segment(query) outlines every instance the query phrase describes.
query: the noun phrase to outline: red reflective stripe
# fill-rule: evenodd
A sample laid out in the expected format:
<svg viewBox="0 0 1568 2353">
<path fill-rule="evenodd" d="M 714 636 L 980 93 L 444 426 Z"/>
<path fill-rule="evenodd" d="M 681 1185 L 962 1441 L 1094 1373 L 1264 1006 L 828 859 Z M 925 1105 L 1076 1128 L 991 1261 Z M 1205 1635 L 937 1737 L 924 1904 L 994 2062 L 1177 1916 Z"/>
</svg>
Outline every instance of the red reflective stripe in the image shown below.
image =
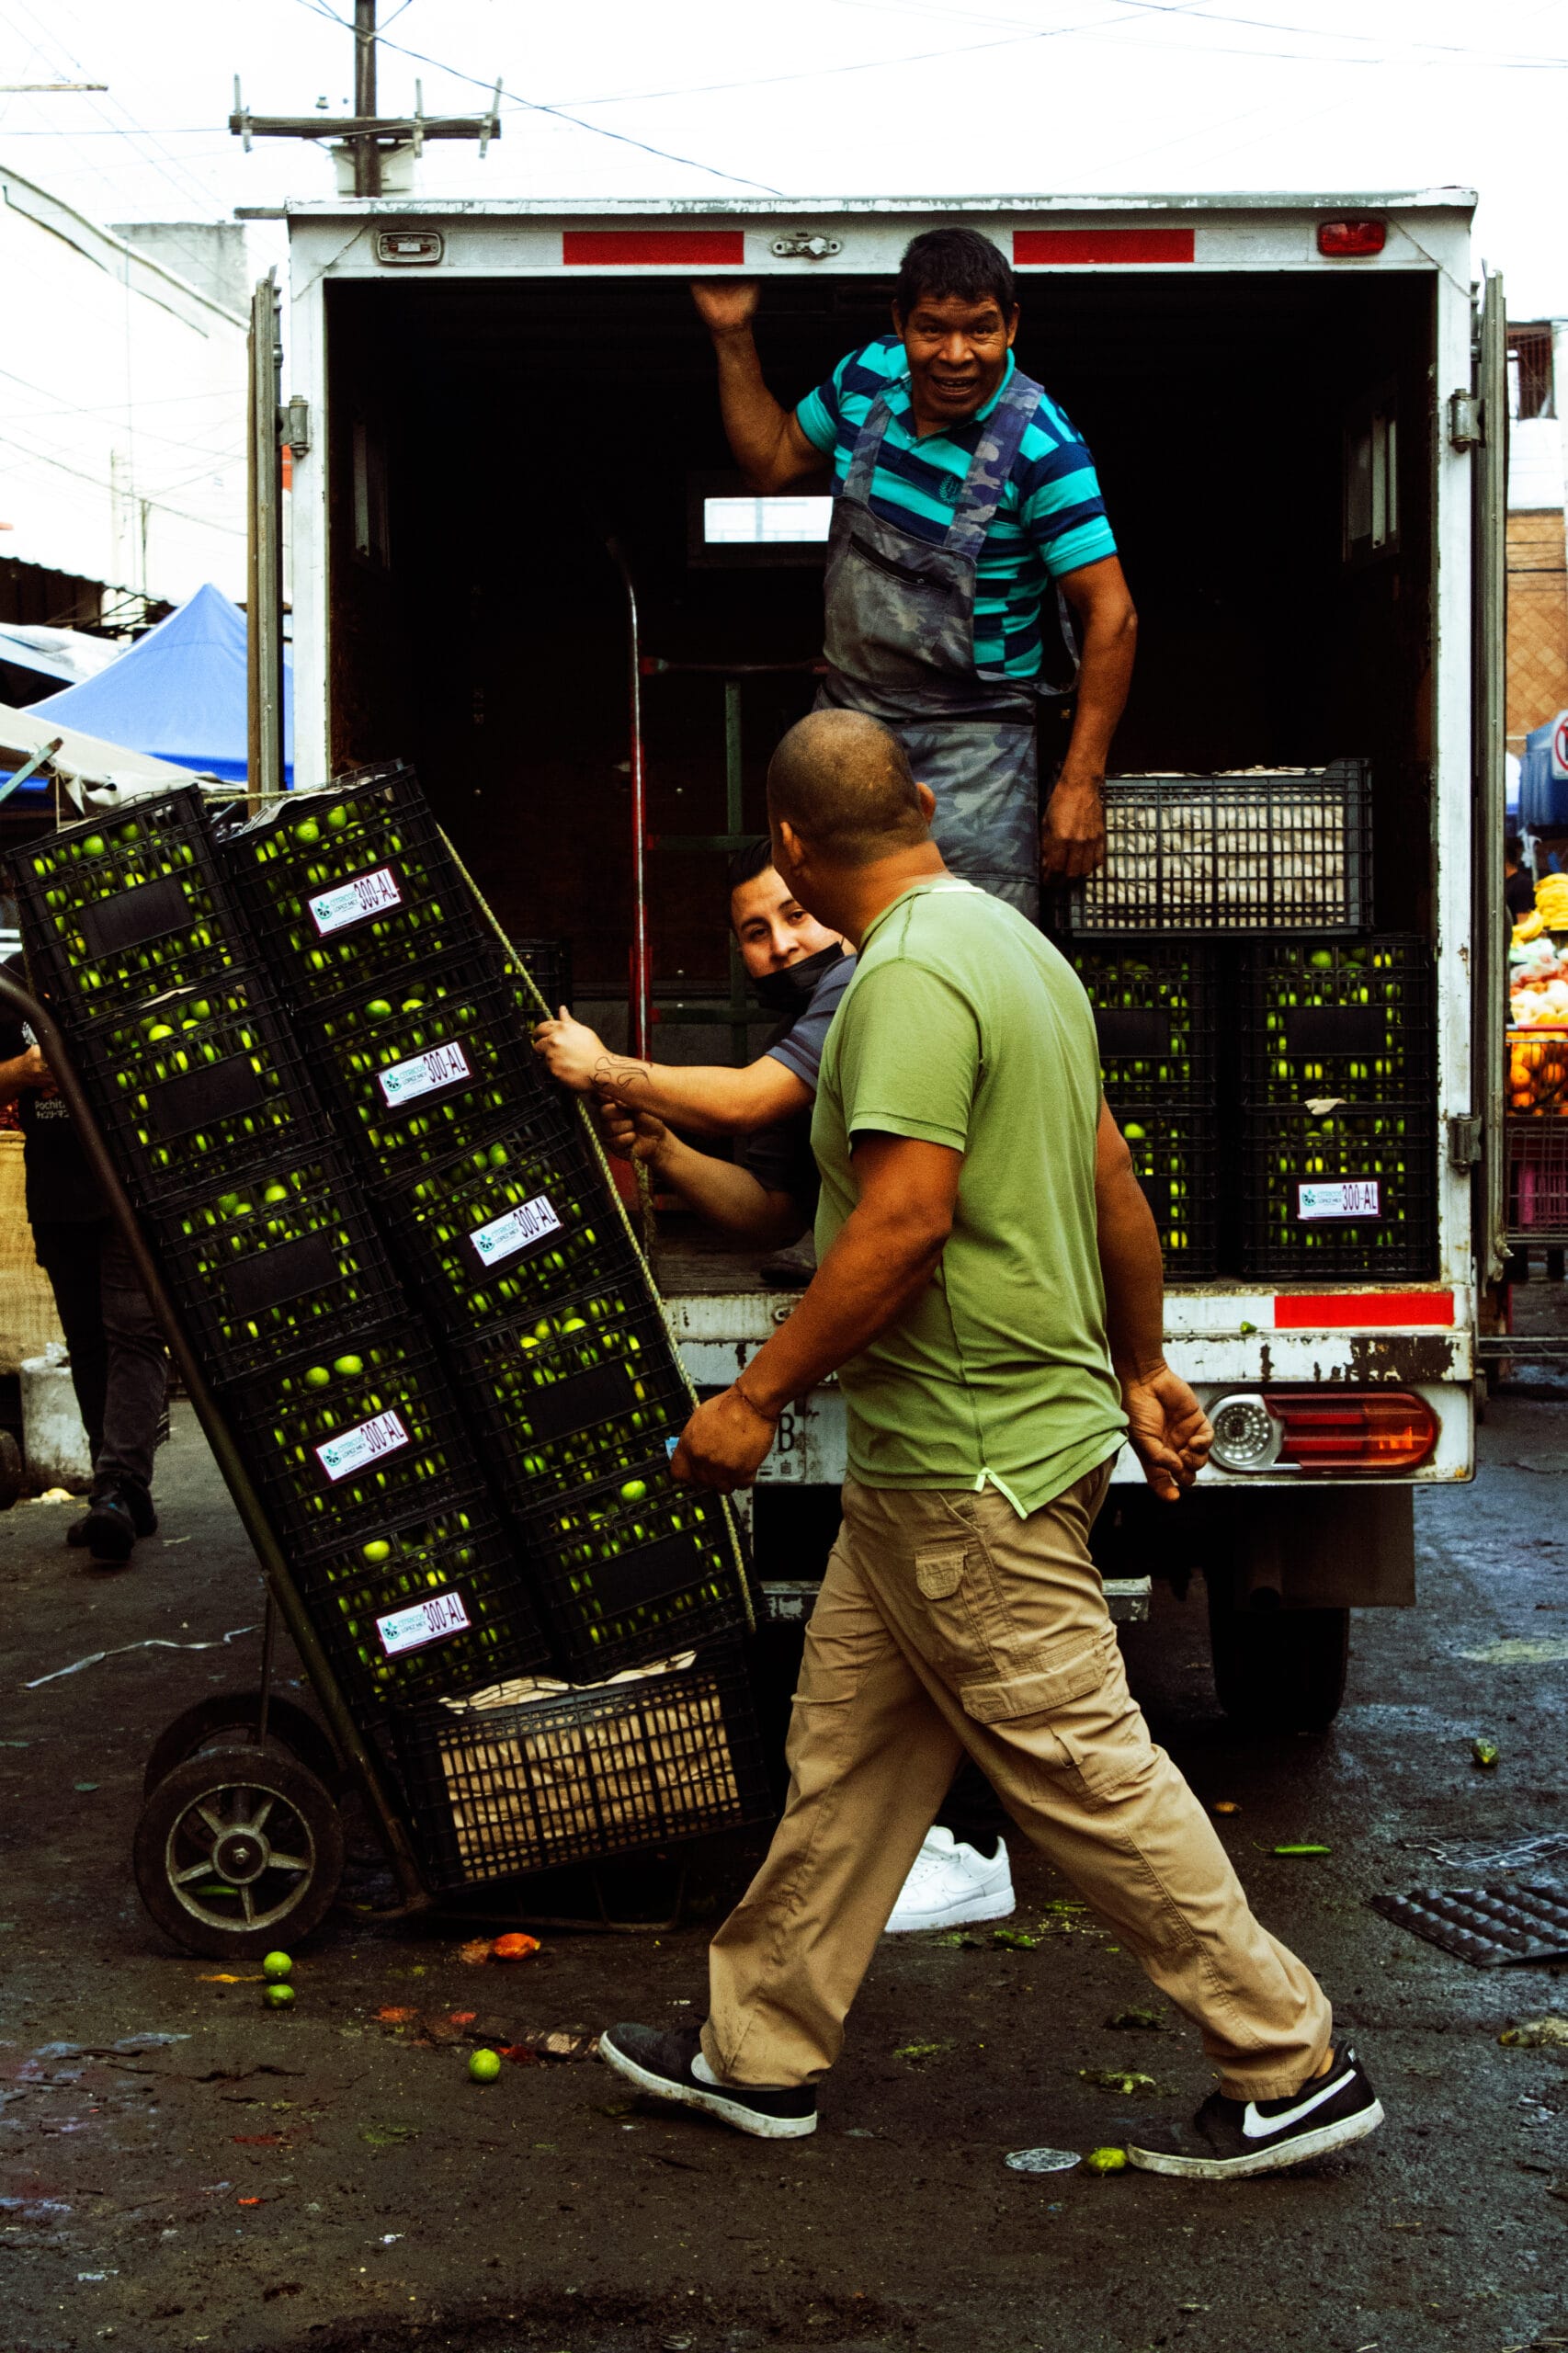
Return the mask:
<svg viewBox="0 0 1568 2353">
<path fill-rule="evenodd" d="M 1192 263 L 1195 257 L 1195 232 L 1190 228 L 1097 228 L 1083 230 L 1051 229 L 1019 230 L 1014 233 L 1014 260 L 1017 265 L 1156 264 Z"/>
<path fill-rule="evenodd" d="M 1454 1296 L 1447 1291 L 1413 1291 L 1409 1292 L 1277 1295 L 1274 1301 L 1275 1329 L 1336 1329 L 1358 1327 L 1453 1326 L 1455 1320 Z"/>
<path fill-rule="evenodd" d="M 562 234 L 562 261 L 567 266 L 611 266 L 667 264 L 699 267 L 744 263 L 744 236 L 742 231 L 689 230 L 568 229 Z"/>
</svg>

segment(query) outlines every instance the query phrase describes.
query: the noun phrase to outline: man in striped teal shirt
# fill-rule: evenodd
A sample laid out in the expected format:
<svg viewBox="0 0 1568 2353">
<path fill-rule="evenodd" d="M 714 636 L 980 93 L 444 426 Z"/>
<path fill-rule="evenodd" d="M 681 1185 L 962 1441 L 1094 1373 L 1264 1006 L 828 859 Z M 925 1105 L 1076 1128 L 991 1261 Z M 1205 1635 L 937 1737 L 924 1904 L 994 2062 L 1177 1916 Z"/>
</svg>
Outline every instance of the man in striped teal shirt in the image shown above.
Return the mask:
<svg viewBox="0 0 1568 2353">
<path fill-rule="evenodd" d="M 761 492 L 801 489 L 830 471 L 835 506 L 827 569 L 824 702 L 865 710 L 898 732 L 918 776 L 937 796 L 936 835 L 950 867 L 1034 914 L 1040 870 L 1071 876 L 1091 871 L 1105 854 L 1100 786 L 1131 676 L 1136 623 L 1089 450 L 1058 404 L 1017 368 L 1012 348 L 1019 315 L 1011 268 L 989 239 L 954 227 L 918 236 L 905 252 L 893 306 L 894 332 L 844 358 L 824 383 L 787 413 L 766 387 L 751 331 L 760 291 L 754 281 L 706 281 L 693 290 L 716 347 L 724 422 L 737 463 Z M 1071 737 L 1040 827 L 1035 722 L 1037 702 L 1060 689 L 1044 676 L 1042 608 L 1061 590 L 1081 645 Z"/>
</svg>

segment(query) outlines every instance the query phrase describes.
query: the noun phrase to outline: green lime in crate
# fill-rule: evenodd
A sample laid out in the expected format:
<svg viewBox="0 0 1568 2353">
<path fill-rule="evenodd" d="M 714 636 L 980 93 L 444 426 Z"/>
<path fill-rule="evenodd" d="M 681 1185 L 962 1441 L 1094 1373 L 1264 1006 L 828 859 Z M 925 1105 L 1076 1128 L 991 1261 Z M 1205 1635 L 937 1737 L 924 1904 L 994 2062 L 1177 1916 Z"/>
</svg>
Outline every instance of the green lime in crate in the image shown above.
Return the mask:
<svg viewBox="0 0 1568 2353">
<path fill-rule="evenodd" d="M 410 1321 L 356 1335 L 340 1331 L 334 1349 L 301 1357 L 224 1387 L 224 1407 L 249 1467 L 284 1534 L 317 1547 L 335 1540 L 337 1531 L 417 1510 L 428 1513 L 483 1484 L 445 1373 L 420 1327 Z"/>
<path fill-rule="evenodd" d="M 1243 961 L 1243 1083 L 1248 1099 L 1289 1107 L 1333 1097 L 1371 1103 L 1419 1097 L 1431 1084 L 1435 1050 L 1434 985 L 1431 952 L 1425 941 L 1411 936 L 1387 935 L 1357 941 L 1277 941 L 1247 950 Z"/>
<path fill-rule="evenodd" d="M 211 1378 L 220 1381 L 256 1370 L 309 1347 L 318 1332 L 329 1345 L 334 1332 L 390 1321 L 403 1309 L 400 1288 L 349 1164 L 335 1149 L 298 1159 L 266 1162 L 260 1168 L 203 1192 L 185 1194 L 152 1214 L 162 1267 Z"/>
<path fill-rule="evenodd" d="M 429 1311 L 452 1333 L 462 1334 L 528 1309 L 540 1314 L 551 1299 L 607 1282 L 642 1284 L 631 1245 L 603 1179 L 574 1125 L 549 1104 L 538 1118 L 516 1124 L 488 1141 L 415 1176 L 382 1202 L 403 1264 L 424 1292 Z"/>
<path fill-rule="evenodd" d="M 318 1065 L 338 1107 L 340 1131 L 358 1147 L 376 1184 L 395 1183 L 407 1169 L 443 1159 L 534 1101 L 565 1125 L 529 1043 L 529 1023 L 518 1002 L 518 983 L 497 954 L 484 950 L 402 977 L 389 995 L 378 983 L 369 994 L 341 1000 L 309 1018 Z"/>
<path fill-rule="evenodd" d="M 299 1007 L 318 1006 L 385 976 L 390 982 L 418 970 L 426 961 L 485 945 L 488 936 L 473 898 L 443 840 L 412 767 L 396 763 L 343 776 L 321 791 L 294 796 L 230 834 L 223 850 L 247 911 L 285 995 Z"/>
<path fill-rule="evenodd" d="M 707 1491 L 675 1485 L 664 1462 L 519 1512 L 518 1525 L 534 1566 L 537 1590 L 557 1653 L 572 1675 L 606 1676 L 743 1623 L 746 1613 L 743 1576 L 733 1528 L 723 1498 Z"/>
<path fill-rule="evenodd" d="M 455 1346 L 451 1359 L 461 1399 L 495 1480 L 514 1501 L 523 1506 L 608 1479 L 661 1470 L 693 1406 L 661 1312 L 639 1283 L 577 1294 L 541 1314 L 507 1321 Z"/>
<path fill-rule="evenodd" d="M 1176 1283 L 1207 1279 L 1215 1272 L 1219 1245 L 1217 1130 L 1214 1109 L 1209 1101 L 1185 1102 L 1176 1097 L 1148 1100 L 1117 1098 L 1111 1105 L 1159 1233 L 1167 1282 Z"/>
<path fill-rule="evenodd" d="M 325 1120 L 268 981 L 257 969 L 234 969 L 209 983 L 167 992 L 133 1012 L 124 1011 L 77 1034 L 72 1049 L 127 1186 L 142 1204 L 165 1199 L 176 1192 L 210 1187 L 220 1176 L 254 1166 L 263 1156 L 320 1150 L 327 1135 Z"/>
<path fill-rule="evenodd" d="M 193 786 L 137 801 L 128 813 L 97 817 L 24 845 L 13 857 L 15 882 L 32 977 L 42 995 L 78 1020 L 91 1021 L 181 983 L 209 983 L 253 954 L 244 941 L 239 912 L 217 861 L 199 790 Z"/>
<path fill-rule="evenodd" d="M 487 1495 L 470 1495 L 435 1514 L 389 1522 L 330 1552 L 312 1553 L 297 1564 L 298 1580 L 312 1620 L 358 1707 L 380 1711 L 393 1702 L 474 1689 L 507 1677 L 528 1674 L 548 1664 L 549 1650 L 530 1597 L 528 1578 Z"/>
</svg>

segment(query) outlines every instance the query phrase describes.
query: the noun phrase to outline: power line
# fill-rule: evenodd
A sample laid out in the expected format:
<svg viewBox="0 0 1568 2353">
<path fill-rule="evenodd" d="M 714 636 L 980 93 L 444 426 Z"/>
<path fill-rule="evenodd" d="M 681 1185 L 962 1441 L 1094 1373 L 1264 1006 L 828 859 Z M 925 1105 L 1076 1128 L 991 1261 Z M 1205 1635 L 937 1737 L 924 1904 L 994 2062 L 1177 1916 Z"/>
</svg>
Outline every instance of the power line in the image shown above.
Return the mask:
<svg viewBox="0 0 1568 2353">
<path fill-rule="evenodd" d="M 233 537 L 245 537 L 244 527 L 230 525 L 173 506 L 162 498 L 135 491 L 132 487 L 118 484 L 17 440 L 0 429 L 0 444 L 17 450 L 23 459 L 44 463 L 112 495 L 124 496 L 129 503 L 157 509 L 197 527 L 216 530 Z"/>
<path fill-rule="evenodd" d="M 602 126 L 584 122 L 560 106 L 515 97 L 506 101 L 506 110 L 526 110 L 564 120 L 594 135 L 624 144 L 655 156 L 764 193 L 783 197 L 786 192 L 767 184 L 653 145 L 649 142 Z M 494 85 L 426 53 L 388 39 L 383 45 L 414 61 L 426 64 L 476 87 L 490 89 Z M 296 4 L 347 30 L 352 28 L 321 0 L 296 0 Z"/>
</svg>

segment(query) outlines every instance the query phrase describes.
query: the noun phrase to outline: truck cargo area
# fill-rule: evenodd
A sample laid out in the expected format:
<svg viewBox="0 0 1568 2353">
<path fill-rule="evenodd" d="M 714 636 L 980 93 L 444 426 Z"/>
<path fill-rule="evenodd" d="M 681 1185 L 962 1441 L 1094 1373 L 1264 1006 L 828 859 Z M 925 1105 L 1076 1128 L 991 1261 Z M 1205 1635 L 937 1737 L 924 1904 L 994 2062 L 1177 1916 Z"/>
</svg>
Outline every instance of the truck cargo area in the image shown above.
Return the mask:
<svg viewBox="0 0 1568 2353">
<path fill-rule="evenodd" d="M 325 290 L 332 767 L 399 755 L 414 759 L 435 806 L 509 930 L 572 938 L 581 1001 L 625 1001 L 630 903 L 626 640 L 622 587 L 604 543 L 620 538 L 636 578 L 649 654 L 711 665 L 807 662 L 821 650 L 821 561 L 707 562 L 692 507 L 729 470 L 710 351 L 682 278 L 330 282 Z M 1375 928 L 1433 934 L 1432 712 L 1435 280 L 1426 274 L 1023 276 L 1018 358 L 1062 404 L 1093 449 L 1142 621 L 1138 673 L 1114 758 L 1120 773 L 1312 766 L 1349 753 L 1373 767 Z M 651 822 L 655 836 L 724 831 L 724 719 L 720 678 L 673 675 L 646 682 Z M 769 385 L 791 403 L 887 323 L 888 285 L 861 276 L 769 279 L 758 335 Z M 657 994 L 717 994 L 727 988 L 720 856 L 654 849 L 649 871 Z M 746 823 L 762 826 L 765 760 L 782 729 L 808 705 L 813 682 L 803 673 L 748 680 L 743 697 Z M 686 1032 L 685 1051 L 713 1056 L 721 1032 Z"/>
</svg>

